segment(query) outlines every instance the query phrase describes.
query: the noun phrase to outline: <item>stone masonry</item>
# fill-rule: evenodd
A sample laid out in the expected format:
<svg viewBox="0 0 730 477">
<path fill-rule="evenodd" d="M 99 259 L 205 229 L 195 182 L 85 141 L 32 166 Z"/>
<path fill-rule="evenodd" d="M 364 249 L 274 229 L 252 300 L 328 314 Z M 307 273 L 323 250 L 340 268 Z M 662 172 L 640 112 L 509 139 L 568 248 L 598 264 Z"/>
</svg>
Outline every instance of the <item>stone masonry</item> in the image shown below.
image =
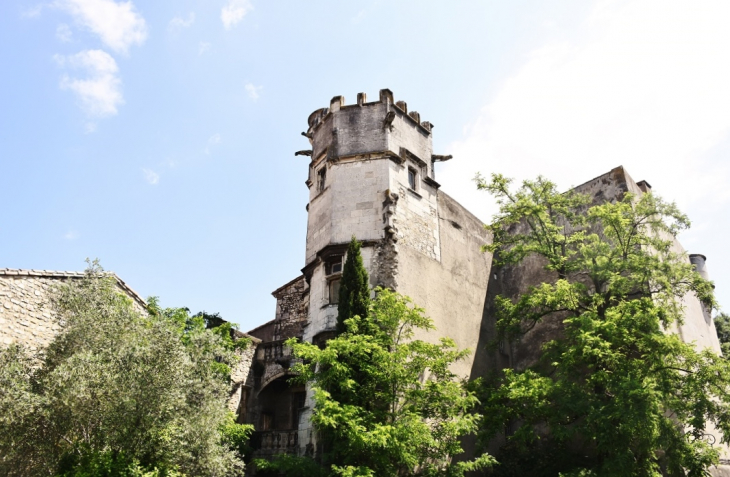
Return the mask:
<svg viewBox="0 0 730 477">
<path fill-rule="evenodd" d="M 42 270 L 19 270 L 18 269 L 0 269 L 0 346 L 15 343 L 22 344 L 35 351 L 47 345 L 63 326 L 53 315 L 48 302 L 49 294 L 53 287 L 65 280 L 83 278 L 84 272 L 65 272 Z M 120 290 L 132 299 L 139 311 L 146 310 L 146 302 L 120 278 L 112 274 Z"/>
<path fill-rule="evenodd" d="M 42 350 L 62 328 L 63 324 L 54 315 L 49 303 L 49 295 L 54 287 L 66 280 L 77 280 L 84 277 L 84 272 L 51 271 L 47 270 L 23 270 L 7 269 L 0 269 L 0 348 L 15 343 L 24 345 L 34 352 Z M 231 375 L 231 394 L 228 405 L 232 412 L 239 412 L 242 406 L 245 407 L 249 389 L 254 385 L 251 367 L 256 349 L 261 340 L 235 330 L 236 338 L 247 338 L 252 341 L 251 346 L 237 352 L 240 359 Z M 115 274 L 109 273 L 115 280 L 120 291 L 132 299 L 133 305 L 139 313 L 146 313 L 147 305 L 144 299 Z"/>
</svg>

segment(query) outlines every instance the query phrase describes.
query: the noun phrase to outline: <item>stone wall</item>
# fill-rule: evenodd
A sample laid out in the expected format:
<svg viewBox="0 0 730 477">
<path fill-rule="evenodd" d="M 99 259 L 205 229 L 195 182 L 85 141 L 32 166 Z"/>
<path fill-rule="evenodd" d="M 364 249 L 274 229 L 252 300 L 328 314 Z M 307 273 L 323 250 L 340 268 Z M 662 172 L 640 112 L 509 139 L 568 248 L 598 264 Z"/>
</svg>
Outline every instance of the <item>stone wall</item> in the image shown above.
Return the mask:
<svg viewBox="0 0 730 477">
<path fill-rule="evenodd" d="M 254 386 L 254 379 L 251 370 L 257 347 L 262 341 L 247 334 L 236 332 L 236 339 L 245 338 L 251 340 L 251 344 L 243 350 L 237 350 L 236 354 L 240 357 L 237 364 L 233 369 L 231 375 L 231 395 L 229 401 L 229 409 L 234 413 L 239 414 L 242 408 L 245 409 L 249 397 L 250 391 Z"/>
<path fill-rule="evenodd" d="M 34 351 L 46 346 L 60 330 L 62 325 L 53 315 L 49 302 L 49 294 L 55 286 L 66 280 L 83 278 L 84 272 L 62 272 L 39 270 L 0 269 L 0 346 L 15 343 L 23 344 Z M 139 311 L 145 311 L 146 302 L 120 279 L 112 274 L 120 290 L 131 298 Z"/>
<path fill-rule="evenodd" d="M 301 337 L 303 333 L 303 328 L 307 321 L 308 309 L 308 300 L 309 288 L 304 276 L 300 276 L 276 290 L 272 294 L 276 299 L 276 310 L 273 340 L 285 340 L 292 337 Z"/>
<path fill-rule="evenodd" d="M 15 343 L 25 345 L 32 351 L 38 351 L 47 346 L 64 325 L 55 317 L 49 301 L 53 288 L 67 280 L 78 280 L 84 277 L 84 272 L 62 272 L 39 270 L 0 269 L 0 347 Z M 236 331 L 237 338 L 249 338 L 252 342 L 251 346 L 238 352 L 240 359 L 231 374 L 232 385 L 229 406 L 232 412 L 237 412 L 241 405 L 242 397 L 245 400 L 247 390 L 253 387 L 253 379 L 251 369 L 257 345 L 261 340 Z M 146 302 L 124 282 L 112 273 L 120 291 L 130 297 L 138 312 L 146 314 Z"/>
</svg>

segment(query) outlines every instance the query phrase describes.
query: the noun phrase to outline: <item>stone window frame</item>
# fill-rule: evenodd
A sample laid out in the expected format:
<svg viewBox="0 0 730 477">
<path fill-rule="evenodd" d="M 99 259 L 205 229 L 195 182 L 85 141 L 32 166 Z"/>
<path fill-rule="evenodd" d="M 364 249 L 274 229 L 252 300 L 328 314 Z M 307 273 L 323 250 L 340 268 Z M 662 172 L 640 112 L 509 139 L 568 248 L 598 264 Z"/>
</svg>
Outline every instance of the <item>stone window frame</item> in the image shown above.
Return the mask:
<svg viewBox="0 0 730 477">
<path fill-rule="evenodd" d="M 341 278 L 341 273 L 335 276 L 331 276 L 327 277 L 328 305 L 333 306 L 337 306 L 339 303 L 339 294 Z"/>
<path fill-rule="evenodd" d="M 407 167 L 408 180 L 408 184 L 409 188 L 413 191 L 418 191 L 418 185 L 419 173 L 417 169 L 411 166 Z"/>
<path fill-rule="evenodd" d="M 333 254 L 324 259 L 324 267 L 327 295 L 326 303 L 330 306 L 338 304 L 339 298 L 339 286 L 344 266 L 345 254 Z"/>
<path fill-rule="evenodd" d="M 316 171 L 316 178 L 317 192 L 320 193 L 324 191 L 326 187 L 326 182 L 327 168 L 325 163 Z"/>
</svg>

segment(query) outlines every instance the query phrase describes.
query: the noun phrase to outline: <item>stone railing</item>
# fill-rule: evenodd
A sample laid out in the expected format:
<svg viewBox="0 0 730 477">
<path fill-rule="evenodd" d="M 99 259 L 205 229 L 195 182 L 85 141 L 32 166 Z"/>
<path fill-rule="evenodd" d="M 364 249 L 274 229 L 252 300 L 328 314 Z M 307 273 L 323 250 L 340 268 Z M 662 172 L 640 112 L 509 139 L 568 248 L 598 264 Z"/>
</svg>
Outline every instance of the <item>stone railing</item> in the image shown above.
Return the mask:
<svg viewBox="0 0 730 477">
<path fill-rule="evenodd" d="M 281 454 L 286 453 L 296 453 L 298 446 L 298 430 L 274 430 L 272 431 L 259 431 L 255 432 L 252 441 L 259 445 L 255 452 L 261 455 Z"/>
<path fill-rule="evenodd" d="M 256 359 L 269 362 L 278 360 L 276 359 L 291 356 L 291 349 L 285 345 L 283 340 L 279 341 L 273 341 L 260 344 L 257 354 Z"/>
</svg>

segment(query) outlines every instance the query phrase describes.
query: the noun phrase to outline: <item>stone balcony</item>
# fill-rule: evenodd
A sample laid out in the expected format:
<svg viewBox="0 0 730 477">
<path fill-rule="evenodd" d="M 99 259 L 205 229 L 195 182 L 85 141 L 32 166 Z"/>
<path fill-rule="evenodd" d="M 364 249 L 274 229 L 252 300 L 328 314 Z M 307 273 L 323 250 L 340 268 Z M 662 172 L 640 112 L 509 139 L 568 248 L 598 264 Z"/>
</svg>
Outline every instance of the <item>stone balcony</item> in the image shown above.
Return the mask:
<svg viewBox="0 0 730 477">
<path fill-rule="evenodd" d="M 254 455 L 258 457 L 272 456 L 278 454 L 296 454 L 298 450 L 298 430 L 278 430 L 260 431 L 254 432 L 251 442 L 254 449 Z"/>
</svg>

